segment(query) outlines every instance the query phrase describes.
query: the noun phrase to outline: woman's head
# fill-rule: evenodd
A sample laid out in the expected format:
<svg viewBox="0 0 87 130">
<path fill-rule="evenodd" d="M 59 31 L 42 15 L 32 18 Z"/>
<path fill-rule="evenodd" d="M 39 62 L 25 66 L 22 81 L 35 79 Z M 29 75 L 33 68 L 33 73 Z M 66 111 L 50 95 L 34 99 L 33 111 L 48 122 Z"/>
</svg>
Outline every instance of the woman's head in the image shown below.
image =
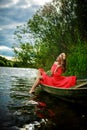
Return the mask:
<svg viewBox="0 0 87 130">
<path fill-rule="evenodd" d="M 57 58 L 56 60 L 59 61 L 65 60 L 66 58 L 66 54 L 65 53 L 61 53 Z"/>
<path fill-rule="evenodd" d="M 61 53 L 59 56 L 64 60 L 66 59 L 66 54 L 65 53 Z"/>
<path fill-rule="evenodd" d="M 60 62 L 59 63 L 59 65 L 60 63 L 63 68 L 64 73 L 66 69 L 66 54 L 65 53 L 61 53 L 57 58 L 56 61 Z"/>
</svg>

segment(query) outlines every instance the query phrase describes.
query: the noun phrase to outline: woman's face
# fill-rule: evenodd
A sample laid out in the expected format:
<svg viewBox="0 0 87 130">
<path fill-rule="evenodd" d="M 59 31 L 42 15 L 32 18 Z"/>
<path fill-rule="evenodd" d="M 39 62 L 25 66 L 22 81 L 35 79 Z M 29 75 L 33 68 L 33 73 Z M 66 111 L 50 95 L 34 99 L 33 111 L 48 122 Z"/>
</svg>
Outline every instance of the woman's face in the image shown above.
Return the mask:
<svg viewBox="0 0 87 130">
<path fill-rule="evenodd" d="M 61 55 L 64 60 L 66 59 L 66 54 L 64 53 L 59 54 Z"/>
<path fill-rule="evenodd" d="M 62 57 L 61 56 L 60 54 L 56 59 L 56 61 L 61 62 Z"/>
<path fill-rule="evenodd" d="M 59 61 L 67 59 L 66 58 L 66 57 L 65 53 L 61 53 L 57 58 L 56 60 Z"/>
</svg>

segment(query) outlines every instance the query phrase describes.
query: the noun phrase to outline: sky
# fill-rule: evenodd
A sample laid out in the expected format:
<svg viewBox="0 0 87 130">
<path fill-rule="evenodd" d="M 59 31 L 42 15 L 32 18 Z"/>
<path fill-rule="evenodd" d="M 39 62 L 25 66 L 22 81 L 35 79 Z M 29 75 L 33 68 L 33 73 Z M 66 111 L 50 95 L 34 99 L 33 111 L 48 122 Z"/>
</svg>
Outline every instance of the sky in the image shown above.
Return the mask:
<svg viewBox="0 0 87 130">
<path fill-rule="evenodd" d="M 14 55 L 13 49 L 12 48 L 15 42 L 14 37 L 14 33 L 16 29 L 16 27 L 25 23 L 32 17 L 39 8 L 48 2 L 50 2 L 53 0 L 0 0 L 0 55 L 5 57 L 6 58 L 11 59 Z"/>
</svg>

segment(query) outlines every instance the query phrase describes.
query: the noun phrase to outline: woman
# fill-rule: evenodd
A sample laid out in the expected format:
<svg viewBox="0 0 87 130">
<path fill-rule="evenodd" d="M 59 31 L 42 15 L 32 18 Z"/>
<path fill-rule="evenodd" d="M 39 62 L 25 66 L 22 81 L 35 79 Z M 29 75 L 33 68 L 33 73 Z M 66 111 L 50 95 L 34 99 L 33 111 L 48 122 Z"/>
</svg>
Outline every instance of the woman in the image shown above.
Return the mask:
<svg viewBox="0 0 87 130">
<path fill-rule="evenodd" d="M 33 85 L 30 91 L 29 92 L 29 93 L 33 93 L 36 87 L 40 84 L 45 84 L 51 86 L 65 88 L 69 88 L 75 85 L 76 85 L 76 76 L 68 76 L 66 77 L 61 75 L 65 72 L 66 68 L 66 57 L 65 53 L 61 53 L 57 58 L 55 62 L 53 64 L 51 68 L 51 74 L 52 72 L 51 76 L 48 76 L 44 70 L 43 68 L 42 70 L 42 68 L 38 70 L 38 72 L 36 80 Z"/>
</svg>

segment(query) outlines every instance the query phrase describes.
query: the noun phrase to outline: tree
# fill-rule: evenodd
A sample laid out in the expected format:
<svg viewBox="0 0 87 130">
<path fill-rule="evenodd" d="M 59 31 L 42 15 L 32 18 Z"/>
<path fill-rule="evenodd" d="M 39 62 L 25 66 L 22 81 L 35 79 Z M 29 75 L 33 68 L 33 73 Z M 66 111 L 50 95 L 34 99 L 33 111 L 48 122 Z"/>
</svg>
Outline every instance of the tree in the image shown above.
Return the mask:
<svg viewBox="0 0 87 130">
<path fill-rule="evenodd" d="M 13 67 L 13 61 L 9 60 L 8 60 L 5 58 L 1 56 L 0 57 L 0 66 Z"/>
<path fill-rule="evenodd" d="M 32 46 L 28 43 L 24 43 L 20 44 L 20 49 L 16 48 L 14 48 L 14 51 L 17 57 L 17 59 L 22 65 L 23 66 L 28 67 L 32 65 L 33 64 L 33 60 L 32 59 L 34 56 L 34 51 L 33 46 Z"/>
<path fill-rule="evenodd" d="M 76 6 L 76 4 L 75 0 L 69 1 L 71 0 L 53 0 L 53 2 L 46 5 L 38 10 L 34 16 L 29 20 L 27 24 L 30 29 L 31 32 L 34 36 L 36 38 L 47 44 L 49 44 L 50 47 L 55 46 L 57 48 L 53 54 L 55 57 L 55 52 L 57 55 L 60 51 L 65 50 L 63 51 L 68 51 L 69 48 L 68 47 L 69 44 L 73 44 L 76 43 L 78 32 L 76 18 L 75 10 Z"/>
<path fill-rule="evenodd" d="M 78 4 L 78 0 L 53 0 L 52 2 L 47 4 L 42 7 L 35 13 L 31 19 L 29 19 L 27 23 L 23 26 L 18 27 L 16 32 L 15 33 L 17 39 L 20 44 L 21 51 L 19 52 L 17 52 L 15 51 L 18 57 L 18 59 L 27 65 L 31 64 L 37 66 L 35 67 L 44 66 L 48 66 L 47 69 L 49 66 L 49 64 L 51 64 L 58 54 L 63 51 L 68 53 L 69 52 L 70 52 L 72 45 L 77 45 L 78 46 L 79 39 L 81 39 L 81 36 L 79 34 L 80 30 L 78 22 L 77 23 L 78 18 L 80 19 L 79 11 L 78 8 L 79 7 L 80 9 L 80 5 Z M 28 46 L 32 49 L 27 49 L 28 47 Z M 77 12 L 78 9 L 79 12 L 78 13 Z M 26 37 L 26 39 L 23 38 Z M 47 57 L 47 61 L 46 59 Z"/>
<path fill-rule="evenodd" d="M 80 33 L 80 34 L 84 41 L 85 39 L 87 42 L 87 0 L 79 0 L 81 1 L 77 0 L 76 0 L 76 4 L 77 6 L 75 10 L 75 11 L 77 18 L 77 23 Z"/>
</svg>

